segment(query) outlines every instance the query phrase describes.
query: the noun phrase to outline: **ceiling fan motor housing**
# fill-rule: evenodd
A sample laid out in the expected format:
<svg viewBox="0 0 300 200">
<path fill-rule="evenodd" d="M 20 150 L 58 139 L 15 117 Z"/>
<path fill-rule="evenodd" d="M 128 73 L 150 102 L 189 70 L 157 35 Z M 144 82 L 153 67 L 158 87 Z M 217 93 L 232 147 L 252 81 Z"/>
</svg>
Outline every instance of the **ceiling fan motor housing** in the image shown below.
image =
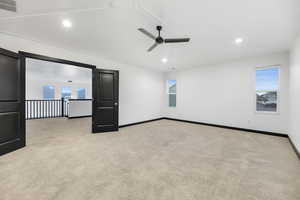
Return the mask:
<svg viewBox="0 0 300 200">
<path fill-rule="evenodd" d="M 164 39 L 163 38 L 159 36 L 159 37 L 156 38 L 156 42 L 160 44 L 164 42 Z"/>
</svg>

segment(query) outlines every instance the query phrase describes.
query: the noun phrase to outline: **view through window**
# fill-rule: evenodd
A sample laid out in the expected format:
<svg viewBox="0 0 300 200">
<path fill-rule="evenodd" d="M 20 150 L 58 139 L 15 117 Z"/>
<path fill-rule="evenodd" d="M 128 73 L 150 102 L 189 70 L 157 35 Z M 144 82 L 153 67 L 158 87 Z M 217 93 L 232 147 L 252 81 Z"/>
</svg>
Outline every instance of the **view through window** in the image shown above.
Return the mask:
<svg viewBox="0 0 300 200">
<path fill-rule="evenodd" d="M 71 91 L 71 87 L 67 86 L 65 86 L 61 88 L 61 97 L 64 98 L 68 99 L 71 98 L 72 92 Z"/>
<path fill-rule="evenodd" d="M 77 91 L 77 95 L 78 99 L 85 99 L 86 97 L 86 92 L 85 88 L 79 88 Z"/>
<path fill-rule="evenodd" d="M 277 112 L 278 110 L 278 101 L 279 79 L 279 67 L 268 67 L 270 68 L 266 68 L 258 69 L 256 71 L 256 111 L 261 112 Z"/>
<path fill-rule="evenodd" d="M 168 80 L 167 83 L 167 89 L 169 101 L 169 107 L 176 107 L 176 80 Z"/>
<path fill-rule="evenodd" d="M 55 97 L 55 89 L 54 87 L 50 85 L 45 85 L 47 86 L 43 86 L 43 99 L 54 99 Z"/>
</svg>

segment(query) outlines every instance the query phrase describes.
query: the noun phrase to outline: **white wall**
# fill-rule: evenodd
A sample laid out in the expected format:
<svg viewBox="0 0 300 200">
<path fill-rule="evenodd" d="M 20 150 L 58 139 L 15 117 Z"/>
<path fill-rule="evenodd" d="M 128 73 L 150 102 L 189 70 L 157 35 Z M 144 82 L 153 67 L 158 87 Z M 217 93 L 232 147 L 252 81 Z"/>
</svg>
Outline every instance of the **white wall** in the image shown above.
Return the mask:
<svg viewBox="0 0 300 200">
<path fill-rule="evenodd" d="M 290 96 L 289 103 L 290 107 L 289 126 L 289 136 L 299 151 L 300 151 L 300 34 L 298 38 L 295 42 L 295 44 L 291 51 L 290 62 Z"/>
<path fill-rule="evenodd" d="M 74 101 L 70 100 L 72 101 L 68 101 L 69 106 L 69 110 L 68 117 L 74 117 L 91 116 L 92 114 L 92 100 L 85 101 L 79 100 L 81 101 Z"/>
<path fill-rule="evenodd" d="M 17 52 L 18 51 L 25 51 L 38 54 L 64 59 L 96 65 L 99 68 L 120 70 L 119 91 L 119 124 L 122 125 L 162 117 L 161 111 L 163 106 L 164 90 L 164 78 L 162 72 L 155 71 L 140 67 L 133 66 L 102 59 L 100 54 L 98 58 L 81 53 L 81 54 L 75 52 L 46 45 L 33 41 L 31 41 L 4 34 L 0 34 L 0 47 L 6 49 Z"/>
<path fill-rule="evenodd" d="M 43 86 L 50 85 L 54 87 L 55 91 L 55 99 L 60 99 L 62 87 L 67 86 L 71 88 L 71 98 L 76 99 L 78 98 L 77 91 L 80 88 L 86 88 L 86 98 L 91 100 L 92 96 L 92 70 L 90 69 L 57 63 L 50 62 L 33 59 L 26 59 L 26 100 L 39 99 L 43 99 Z M 68 82 L 70 80 L 73 82 Z"/>
<path fill-rule="evenodd" d="M 163 116 L 181 119 L 197 121 L 230 126 L 276 132 L 287 133 L 288 123 L 288 113 L 289 61 L 289 57 L 288 53 L 282 53 L 248 59 L 238 60 L 230 63 L 214 65 L 203 66 L 165 74 L 140 67 L 131 66 L 107 60 L 69 51 L 6 35 L 0 34 L 0 46 L 13 51 L 17 51 L 21 50 L 44 55 L 86 63 L 95 65 L 100 68 L 115 69 L 120 70 L 120 125 L 158 118 Z M 280 113 L 276 115 L 260 114 L 255 114 L 255 67 L 263 67 L 277 64 L 281 65 Z M 175 79 L 178 81 L 177 90 L 177 108 L 167 108 L 167 99 L 165 83 L 167 79 Z"/>
<path fill-rule="evenodd" d="M 281 53 L 272 55 L 253 58 L 234 61 L 230 63 L 214 65 L 201 66 L 176 72 L 170 72 L 165 75 L 165 81 L 173 79 L 177 81 L 177 108 L 169 108 L 167 104 L 168 98 L 165 91 L 165 107 L 164 114 L 167 117 L 223 125 L 244 128 L 283 133 L 287 134 L 288 114 L 288 59 L 289 61 L 288 53 Z M 280 114 L 255 114 L 255 67 L 263 67 L 279 64 L 281 66 L 280 105 Z"/>
</svg>

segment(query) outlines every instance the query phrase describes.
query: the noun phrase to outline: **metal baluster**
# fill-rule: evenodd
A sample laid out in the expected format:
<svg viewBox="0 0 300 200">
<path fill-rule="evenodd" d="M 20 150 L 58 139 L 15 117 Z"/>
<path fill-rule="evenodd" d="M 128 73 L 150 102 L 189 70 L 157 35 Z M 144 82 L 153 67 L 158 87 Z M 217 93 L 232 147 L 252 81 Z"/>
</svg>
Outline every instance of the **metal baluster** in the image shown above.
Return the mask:
<svg viewBox="0 0 300 200">
<path fill-rule="evenodd" d="M 62 97 L 61 100 L 61 117 L 64 117 L 64 102 Z"/>
<path fill-rule="evenodd" d="M 32 118 L 32 108 L 33 110 L 32 105 L 33 104 L 31 100 L 30 102 L 30 112 L 31 110 L 30 115 L 31 120 Z"/>
</svg>

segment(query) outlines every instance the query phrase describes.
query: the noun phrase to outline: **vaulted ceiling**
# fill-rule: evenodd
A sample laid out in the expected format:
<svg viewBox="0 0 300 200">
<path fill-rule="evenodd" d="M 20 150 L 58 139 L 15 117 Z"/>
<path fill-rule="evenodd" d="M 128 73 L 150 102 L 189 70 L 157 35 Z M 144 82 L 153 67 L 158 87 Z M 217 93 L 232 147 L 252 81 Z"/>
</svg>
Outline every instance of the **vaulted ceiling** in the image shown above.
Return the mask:
<svg viewBox="0 0 300 200">
<path fill-rule="evenodd" d="M 71 50 L 102 57 L 133 65 L 154 68 L 160 70 L 168 70 L 173 67 L 179 68 L 195 66 L 200 66 L 204 64 L 217 63 L 239 58 L 268 54 L 288 50 L 300 29 L 300 0 L 228 0 L 224 1 L 216 0 L 153 0 L 149 1 L 143 0 L 41 0 L 17 0 L 18 13 L 0 10 L 0 32 Z M 154 42 L 137 31 L 141 26 L 156 34 L 155 25 L 163 25 L 162 35 L 166 37 L 190 37 L 192 42 L 185 44 L 171 44 L 158 46 L 152 53 L 146 51 Z M 66 29 L 61 24 L 63 19 L 69 19 L 73 24 L 72 28 Z M 234 39 L 241 36 L 245 41 L 240 45 L 234 45 Z M 168 57 L 168 63 L 164 64 L 160 59 Z"/>
</svg>

